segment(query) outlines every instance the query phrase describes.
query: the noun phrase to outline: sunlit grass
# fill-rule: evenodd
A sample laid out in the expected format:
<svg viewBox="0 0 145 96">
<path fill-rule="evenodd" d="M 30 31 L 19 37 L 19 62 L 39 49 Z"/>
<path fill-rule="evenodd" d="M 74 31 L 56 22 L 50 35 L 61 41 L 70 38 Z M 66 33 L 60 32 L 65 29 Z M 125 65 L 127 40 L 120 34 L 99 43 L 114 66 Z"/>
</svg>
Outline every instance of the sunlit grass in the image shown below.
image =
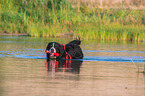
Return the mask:
<svg viewBox="0 0 145 96">
<path fill-rule="evenodd" d="M 121 9 L 108 9 L 90 8 L 86 5 L 79 6 L 73 9 L 68 1 L 62 0 L 57 0 L 53 2 L 52 1 L 52 0 L 33 0 L 29 1 L 27 0 L 23 0 L 23 2 L 18 0 L 2 0 L 0 3 L 0 31 L 5 31 L 9 33 L 26 33 L 30 36 L 43 37 L 60 37 L 66 33 L 73 33 L 73 37 L 76 38 L 76 37 L 80 37 L 84 39 L 99 40 L 122 40 L 141 41 L 145 41 L 145 14 L 144 10 Z"/>
<path fill-rule="evenodd" d="M 94 39 L 109 40 L 125 40 L 140 41 L 144 41 L 145 39 L 144 40 L 145 36 L 145 30 L 144 26 L 130 25 L 132 26 L 128 25 L 124 25 L 116 24 L 118 25 L 114 24 L 116 25 L 110 23 L 109 25 L 105 25 L 101 26 L 96 24 L 97 25 L 91 25 L 91 23 L 89 27 L 88 25 L 90 24 L 83 24 L 79 26 L 79 25 L 75 28 L 74 33 L 75 33 L 74 36 L 77 37 L 81 37 L 85 39 Z"/>
</svg>

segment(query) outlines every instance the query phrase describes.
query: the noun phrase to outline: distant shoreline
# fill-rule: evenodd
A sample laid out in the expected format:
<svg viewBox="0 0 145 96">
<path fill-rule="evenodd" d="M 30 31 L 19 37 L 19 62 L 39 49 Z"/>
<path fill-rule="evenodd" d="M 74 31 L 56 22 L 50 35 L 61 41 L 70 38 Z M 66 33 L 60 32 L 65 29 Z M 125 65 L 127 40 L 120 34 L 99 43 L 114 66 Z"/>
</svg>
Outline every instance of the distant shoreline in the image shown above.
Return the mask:
<svg viewBox="0 0 145 96">
<path fill-rule="evenodd" d="M 31 35 L 29 35 L 26 33 L 9 33 L 5 31 L 0 31 L 0 36 L 29 36 Z M 60 35 L 55 37 L 73 37 L 73 33 L 71 32 L 69 33 L 63 33 L 59 34 Z M 32 37 L 33 36 L 31 36 L 31 37 Z M 39 35 L 39 37 L 40 37 L 40 36 Z M 51 37 L 51 36 L 50 35 L 50 37 Z"/>
<path fill-rule="evenodd" d="M 0 32 L 0 36 L 28 36 L 28 34 L 26 33 L 8 33 L 4 31 L 5 32 Z"/>
</svg>

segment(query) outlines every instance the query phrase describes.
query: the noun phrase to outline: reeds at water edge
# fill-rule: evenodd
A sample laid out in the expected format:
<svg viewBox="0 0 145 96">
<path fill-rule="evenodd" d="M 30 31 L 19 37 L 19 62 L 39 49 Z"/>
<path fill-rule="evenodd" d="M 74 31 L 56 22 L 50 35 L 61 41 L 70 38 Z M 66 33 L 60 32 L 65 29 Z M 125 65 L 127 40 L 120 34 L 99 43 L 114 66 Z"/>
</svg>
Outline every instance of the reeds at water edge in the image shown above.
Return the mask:
<svg viewBox="0 0 145 96">
<path fill-rule="evenodd" d="M 45 37 L 60 37 L 65 34 L 73 33 L 73 38 L 80 37 L 83 39 L 108 40 L 122 40 L 141 41 L 145 41 L 145 11 L 143 10 L 124 9 L 122 8 L 118 9 L 114 8 L 106 8 L 108 9 L 102 8 L 91 8 L 85 4 L 80 5 L 73 8 L 71 3 L 67 0 L 2 0 L 0 3 L 0 32 L 4 31 L 8 33 L 26 33 L 30 36 Z"/>
</svg>

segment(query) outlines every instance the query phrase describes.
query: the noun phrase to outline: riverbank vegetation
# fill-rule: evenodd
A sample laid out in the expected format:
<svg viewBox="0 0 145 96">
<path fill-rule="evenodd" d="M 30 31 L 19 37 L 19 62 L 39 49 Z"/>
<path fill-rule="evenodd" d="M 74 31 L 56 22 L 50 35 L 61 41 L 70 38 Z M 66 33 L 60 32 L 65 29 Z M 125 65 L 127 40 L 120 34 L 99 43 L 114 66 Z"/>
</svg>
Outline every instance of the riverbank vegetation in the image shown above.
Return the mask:
<svg viewBox="0 0 145 96">
<path fill-rule="evenodd" d="M 1 32 L 10 33 L 26 33 L 30 36 L 51 37 L 59 37 L 64 36 L 69 34 L 75 38 L 77 37 L 81 37 L 83 39 L 91 39 L 112 40 L 122 40 L 141 41 L 145 41 L 145 10 L 141 9 L 142 10 L 135 10 L 131 8 L 102 8 L 90 7 L 83 3 L 80 5 L 75 5 L 75 7 L 72 7 L 72 4 L 67 0 L 1 0 L 0 3 L 0 30 Z"/>
</svg>

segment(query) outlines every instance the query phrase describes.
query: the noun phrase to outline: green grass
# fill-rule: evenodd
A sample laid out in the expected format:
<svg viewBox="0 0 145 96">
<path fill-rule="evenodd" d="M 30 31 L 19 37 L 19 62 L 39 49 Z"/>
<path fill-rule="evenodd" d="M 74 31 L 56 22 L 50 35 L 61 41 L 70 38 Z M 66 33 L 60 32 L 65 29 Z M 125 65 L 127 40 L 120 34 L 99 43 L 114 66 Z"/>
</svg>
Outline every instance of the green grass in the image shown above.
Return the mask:
<svg viewBox="0 0 145 96">
<path fill-rule="evenodd" d="M 79 6 L 75 8 L 72 8 L 70 3 L 66 0 L 52 0 L 39 0 L 1 0 L 0 3 L 0 32 L 5 31 L 9 33 L 26 33 L 30 36 L 45 37 L 61 37 L 63 33 L 64 34 L 68 34 L 73 32 L 73 38 L 80 37 L 84 39 L 107 40 L 124 40 L 141 41 L 145 41 L 145 12 L 144 10 L 122 9 L 108 9 L 90 8 L 86 5 Z"/>
<path fill-rule="evenodd" d="M 74 32 L 74 36 L 77 37 L 81 37 L 85 39 L 85 38 L 88 39 L 95 39 L 110 40 L 127 40 L 140 41 L 144 41 L 145 35 L 145 30 L 144 26 L 130 25 L 126 25 L 126 26 L 118 24 L 113 24 L 105 25 L 101 26 L 96 24 L 92 25 L 94 24 L 90 24 L 90 26 L 87 22 L 87 24 L 79 25 L 75 28 L 73 29 L 75 29 Z M 85 31 L 84 29 L 85 27 Z"/>
</svg>

